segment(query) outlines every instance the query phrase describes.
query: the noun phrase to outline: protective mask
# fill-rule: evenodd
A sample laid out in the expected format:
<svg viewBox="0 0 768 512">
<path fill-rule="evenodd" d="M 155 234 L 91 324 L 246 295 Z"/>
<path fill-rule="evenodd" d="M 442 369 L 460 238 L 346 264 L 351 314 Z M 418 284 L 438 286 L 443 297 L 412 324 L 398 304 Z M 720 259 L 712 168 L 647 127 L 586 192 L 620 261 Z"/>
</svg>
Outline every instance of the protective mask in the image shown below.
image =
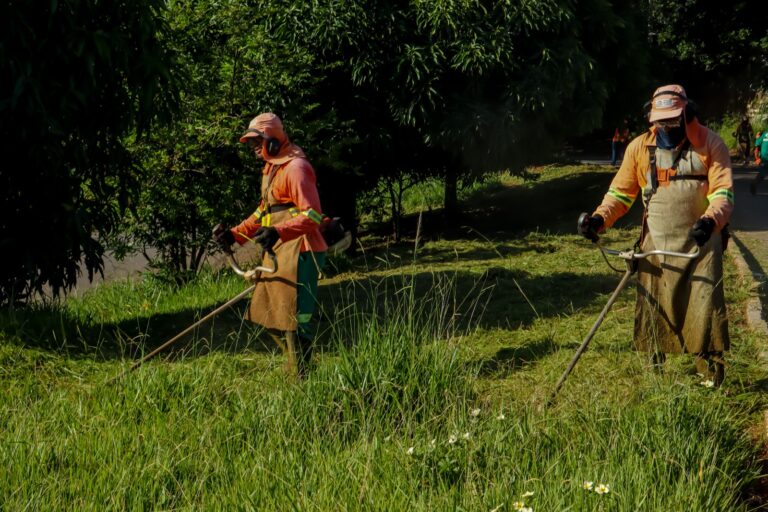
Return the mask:
<svg viewBox="0 0 768 512">
<path fill-rule="evenodd" d="M 660 128 L 657 128 L 656 137 L 657 135 L 657 146 L 662 149 L 667 149 L 669 150 L 674 149 L 679 146 L 681 142 L 685 139 L 686 135 L 685 126 L 681 123 L 678 127 L 664 129 Z"/>
</svg>

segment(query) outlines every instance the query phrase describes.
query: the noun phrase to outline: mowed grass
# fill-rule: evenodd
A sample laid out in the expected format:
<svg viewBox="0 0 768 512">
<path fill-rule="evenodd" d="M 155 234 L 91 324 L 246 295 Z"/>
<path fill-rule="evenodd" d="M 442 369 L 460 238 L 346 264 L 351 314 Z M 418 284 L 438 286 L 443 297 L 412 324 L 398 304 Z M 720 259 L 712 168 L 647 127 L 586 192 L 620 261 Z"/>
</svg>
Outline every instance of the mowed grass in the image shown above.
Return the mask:
<svg viewBox="0 0 768 512">
<path fill-rule="evenodd" d="M 181 343 L 179 349 L 116 382 L 108 383 L 135 358 L 244 287 L 227 273 L 207 274 L 190 287 L 170 288 L 151 280 L 106 286 L 57 307 L 4 313 L 0 358 L 0 509 L 102 510 L 107 509 L 384 510 L 514 510 L 522 503 L 536 511 L 569 510 L 753 510 L 761 505 L 761 422 L 767 374 L 759 357 L 763 342 L 745 328 L 741 313 L 750 288 L 728 263 L 726 280 L 733 344 L 724 386 L 717 390 L 702 386 L 689 356 L 670 357 L 662 375 L 648 371 L 646 357 L 631 350 L 634 289 L 625 290 L 551 408 L 543 407 L 561 373 L 620 278 L 605 266 L 594 247 L 558 227 L 573 212 L 557 211 L 554 223 L 504 236 L 477 227 L 451 239 L 429 238 L 414 251 L 413 241 L 394 247 L 372 247 L 354 261 L 335 262 L 340 270 L 321 283 L 321 353 L 311 377 L 298 384 L 284 378 L 274 347 L 240 319 L 245 303 Z M 611 175 L 602 169 L 543 169 L 537 183 L 495 184 L 487 196 L 500 204 L 523 193 L 531 203 L 585 174 L 598 181 Z M 620 247 L 632 246 L 637 231 L 617 228 L 605 242 Z M 585 481 L 609 486 L 605 495 L 583 488 Z"/>
</svg>

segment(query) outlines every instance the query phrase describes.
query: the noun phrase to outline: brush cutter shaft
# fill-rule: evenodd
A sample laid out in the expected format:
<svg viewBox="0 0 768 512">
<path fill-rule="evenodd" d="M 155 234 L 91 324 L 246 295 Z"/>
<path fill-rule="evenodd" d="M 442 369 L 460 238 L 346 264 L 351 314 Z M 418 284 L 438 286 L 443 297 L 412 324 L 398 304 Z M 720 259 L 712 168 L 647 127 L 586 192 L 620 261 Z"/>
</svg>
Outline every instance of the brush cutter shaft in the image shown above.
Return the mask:
<svg viewBox="0 0 768 512">
<path fill-rule="evenodd" d="M 179 339 L 201 325 L 230 307 L 251 293 L 254 289 L 256 285 L 252 285 L 231 299 L 188 327 L 136 362 L 126 371 L 119 375 L 115 380 L 134 370 L 174 343 Z"/>
<path fill-rule="evenodd" d="M 677 257 L 688 259 L 693 259 L 699 256 L 700 250 L 698 247 L 690 253 L 684 253 L 672 251 L 660 250 L 653 250 L 643 253 L 630 250 L 622 251 L 604 248 L 598 244 L 598 246 L 605 258 L 605 254 L 616 256 L 625 260 L 627 268 L 621 280 L 611 296 L 591 329 L 573 357 L 568 366 L 558 381 L 547 403 L 548 405 L 552 403 L 560 389 L 577 363 L 581 356 L 588 346 L 610 309 L 617 299 L 620 293 L 628 283 L 629 279 L 636 270 L 635 261 L 641 259 L 654 255 Z M 610 264 L 606 257 L 606 263 Z"/>
<path fill-rule="evenodd" d="M 587 348 L 591 340 L 597 331 L 610 309 L 617 299 L 620 293 L 627 284 L 634 271 L 631 269 L 627 269 L 621 280 L 601 312 L 598 318 L 585 338 L 557 383 L 555 388 L 549 400 L 550 404 L 552 402 L 560 389 L 580 358 L 583 353 Z"/>
</svg>

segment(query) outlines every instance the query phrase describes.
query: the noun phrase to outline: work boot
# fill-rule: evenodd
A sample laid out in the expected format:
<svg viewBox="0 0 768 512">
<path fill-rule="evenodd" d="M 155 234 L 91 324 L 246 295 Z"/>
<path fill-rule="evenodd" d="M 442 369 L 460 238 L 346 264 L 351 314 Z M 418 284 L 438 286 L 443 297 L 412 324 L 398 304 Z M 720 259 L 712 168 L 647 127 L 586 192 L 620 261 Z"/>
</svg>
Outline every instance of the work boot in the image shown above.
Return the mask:
<svg viewBox="0 0 768 512">
<path fill-rule="evenodd" d="M 309 371 L 313 353 L 313 340 L 310 338 L 305 338 L 299 334 L 297 337 L 299 341 L 299 356 L 301 375 L 302 377 L 306 377 Z"/>
<path fill-rule="evenodd" d="M 697 373 L 702 375 L 705 381 L 711 381 L 714 385 L 714 387 L 720 387 L 724 379 L 725 362 L 720 353 L 702 353 L 696 355 L 695 364 Z"/>
<path fill-rule="evenodd" d="M 302 361 L 300 355 L 300 346 L 298 337 L 296 331 L 285 331 L 285 335 L 286 349 L 285 353 L 286 357 L 286 361 L 283 366 L 285 373 L 289 376 L 295 378 L 302 378 Z"/>
<path fill-rule="evenodd" d="M 662 352 L 653 352 L 650 358 L 651 369 L 656 373 L 663 373 L 663 367 L 666 360 L 666 355 Z"/>
</svg>

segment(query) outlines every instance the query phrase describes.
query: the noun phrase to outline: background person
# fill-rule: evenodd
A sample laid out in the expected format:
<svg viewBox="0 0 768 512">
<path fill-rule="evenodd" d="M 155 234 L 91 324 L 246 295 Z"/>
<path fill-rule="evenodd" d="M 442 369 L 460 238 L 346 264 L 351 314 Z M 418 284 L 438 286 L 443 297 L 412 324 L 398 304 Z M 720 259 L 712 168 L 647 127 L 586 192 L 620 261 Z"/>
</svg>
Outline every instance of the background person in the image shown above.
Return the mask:
<svg viewBox="0 0 768 512">
<path fill-rule="evenodd" d="M 750 183 L 750 194 L 755 195 L 758 187 L 768 173 L 768 130 L 766 130 L 757 137 L 755 141 L 755 146 L 756 154 L 757 156 L 759 151 L 759 159 L 757 159 L 759 166 L 758 172 L 752 183 Z"/>
<path fill-rule="evenodd" d="M 616 127 L 612 140 L 611 165 L 616 166 L 618 161 L 623 159 L 626 145 L 629 139 L 630 132 L 629 131 L 628 121 L 625 119 L 620 126 Z"/>
<path fill-rule="evenodd" d="M 629 144 L 625 158 L 601 204 L 588 220 L 592 231 L 599 232 L 612 225 L 627 212 L 640 192 L 645 208 L 640 245 L 642 252 L 658 249 L 688 253 L 698 244 L 702 253 L 694 260 L 654 256 L 638 261 L 638 288 L 635 317 L 634 342 L 637 349 L 651 353 L 653 362 L 660 365 L 667 353 L 695 353 L 697 370 L 718 386 L 724 378 L 723 352 L 730 348 L 723 284 L 721 230 L 728 224 L 733 208 L 732 172 L 728 148 L 718 135 L 700 124 L 683 88 L 677 84 L 658 88 L 652 96 L 649 117 L 652 127 Z"/>
<path fill-rule="evenodd" d="M 736 130 L 732 135 L 736 138 L 739 155 L 745 165 L 747 165 L 749 161 L 751 146 L 754 139 L 751 125 L 747 116 L 744 116 L 741 121 Z"/>
</svg>

